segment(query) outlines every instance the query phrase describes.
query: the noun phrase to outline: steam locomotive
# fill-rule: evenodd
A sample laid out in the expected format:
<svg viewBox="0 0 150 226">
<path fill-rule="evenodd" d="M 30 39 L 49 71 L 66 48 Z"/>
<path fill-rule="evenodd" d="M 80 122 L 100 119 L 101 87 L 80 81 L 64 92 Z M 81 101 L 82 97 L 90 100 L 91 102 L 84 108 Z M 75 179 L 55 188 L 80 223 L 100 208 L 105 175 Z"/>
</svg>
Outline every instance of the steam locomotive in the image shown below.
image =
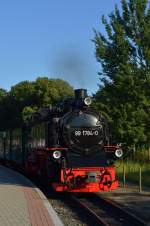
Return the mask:
<svg viewBox="0 0 150 226">
<path fill-rule="evenodd" d="M 5 163 L 13 165 L 20 169 L 23 169 L 27 174 L 46 180 L 49 185 L 53 187 L 55 191 L 61 192 L 65 191 L 70 192 L 96 192 L 116 189 L 118 185 L 118 181 L 116 180 L 114 163 L 115 159 L 121 157 L 123 153 L 120 145 L 109 145 L 109 127 L 106 119 L 101 114 L 90 107 L 91 103 L 91 98 L 87 94 L 87 90 L 83 89 L 76 89 L 74 98 L 68 98 L 54 106 L 47 108 L 40 109 L 39 111 L 28 116 L 25 123 L 21 128 L 12 129 L 0 133 L 0 159 L 4 161 Z"/>
</svg>

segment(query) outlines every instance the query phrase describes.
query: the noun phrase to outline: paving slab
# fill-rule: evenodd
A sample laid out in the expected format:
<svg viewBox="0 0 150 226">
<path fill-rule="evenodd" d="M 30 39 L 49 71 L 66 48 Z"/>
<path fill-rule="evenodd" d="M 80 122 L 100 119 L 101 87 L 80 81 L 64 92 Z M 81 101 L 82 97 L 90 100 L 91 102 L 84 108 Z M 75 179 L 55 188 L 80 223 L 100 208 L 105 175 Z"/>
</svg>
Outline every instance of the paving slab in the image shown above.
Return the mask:
<svg viewBox="0 0 150 226">
<path fill-rule="evenodd" d="M 15 171 L 1 165 L 0 166 L 0 226 L 63 226 L 62 222 L 61 222 L 56 213 L 50 204 L 45 196 L 32 182 L 22 175 Z"/>
</svg>

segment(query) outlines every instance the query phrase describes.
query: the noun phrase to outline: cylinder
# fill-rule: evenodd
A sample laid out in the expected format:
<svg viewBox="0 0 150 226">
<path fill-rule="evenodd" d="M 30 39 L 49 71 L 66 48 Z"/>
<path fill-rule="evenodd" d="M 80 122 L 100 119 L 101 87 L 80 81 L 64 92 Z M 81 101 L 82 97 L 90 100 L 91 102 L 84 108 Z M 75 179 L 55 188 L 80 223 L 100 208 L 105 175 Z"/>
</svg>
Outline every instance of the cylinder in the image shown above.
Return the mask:
<svg viewBox="0 0 150 226">
<path fill-rule="evenodd" d="M 78 99 L 87 97 L 87 90 L 85 89 L 76 89 L 75 92 L 75 98 Z"/>
</svg>

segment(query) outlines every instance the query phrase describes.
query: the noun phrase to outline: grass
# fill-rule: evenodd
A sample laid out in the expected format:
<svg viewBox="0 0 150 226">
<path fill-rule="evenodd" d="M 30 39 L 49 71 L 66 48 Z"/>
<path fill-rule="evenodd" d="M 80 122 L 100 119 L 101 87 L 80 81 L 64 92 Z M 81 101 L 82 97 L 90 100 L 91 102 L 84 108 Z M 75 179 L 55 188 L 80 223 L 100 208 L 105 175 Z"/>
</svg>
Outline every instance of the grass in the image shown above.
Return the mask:
<svg viewBox="0 0 150 226">
<path fill-rule="evenodd" d="M 126 180 L 127 184 L 129 182 L 134 183 L 138 185 L 139 183 L 139 170 L 141 166 L 142 174 L 142 186 L 144 186 L 150 188 L 150 162 L 136 162 L 132 160 L 126 160 L 124 163 L 120 161 L 119 163 L 119 160 L 116 164 L 117 178 L 121 181 L 123 181 L 123 164 L 125 167 L 126 176 Z"/>
</svg>

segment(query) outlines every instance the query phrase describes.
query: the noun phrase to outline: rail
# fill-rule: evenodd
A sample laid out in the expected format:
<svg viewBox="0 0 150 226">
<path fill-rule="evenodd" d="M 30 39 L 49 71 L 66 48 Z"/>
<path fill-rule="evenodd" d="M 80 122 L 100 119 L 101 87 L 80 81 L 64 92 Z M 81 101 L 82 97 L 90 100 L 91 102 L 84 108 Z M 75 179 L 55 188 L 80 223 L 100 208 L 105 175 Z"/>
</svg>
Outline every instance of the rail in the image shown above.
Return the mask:
<svg viewBox="0 0 150 226">
<path fill-rule="evenodd" d="M 140 226 L 145 226 L 147 225 L 146 222 L 145 222 L 134 214 L 126 210 L 121 206 L 109 199 L 104 198 L 96 194 L 88 194 L 80 197 L 73 195 L 71 196 L 72 200 L 78 204 L 81 208 L 85 210 L 88 215 L 93 218 L 93 220 L 97 222 L 97 225 L 106 226 L 114 226 L 112 225 L 119 226 L 135 226 L 133 225 Z"/>
</svg>

